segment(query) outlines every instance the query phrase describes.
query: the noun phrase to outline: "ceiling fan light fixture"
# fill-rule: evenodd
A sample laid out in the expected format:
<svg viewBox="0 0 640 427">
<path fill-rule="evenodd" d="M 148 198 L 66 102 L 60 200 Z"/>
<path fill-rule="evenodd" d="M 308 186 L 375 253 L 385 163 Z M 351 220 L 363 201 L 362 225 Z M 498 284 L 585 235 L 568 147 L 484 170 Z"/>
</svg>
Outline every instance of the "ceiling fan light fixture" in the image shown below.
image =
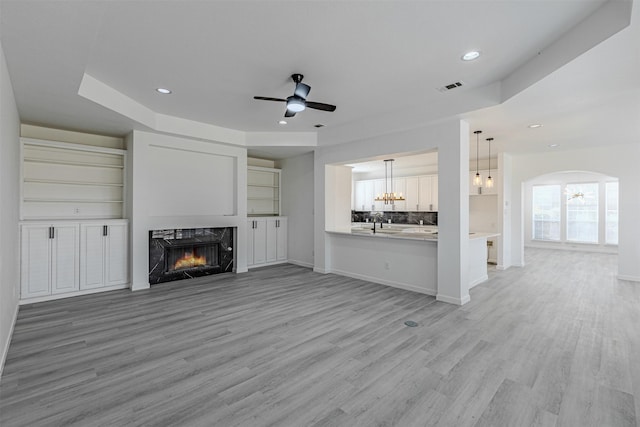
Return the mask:
<svg viewBox="0 0 640 427">
<path fill-rule="evenodd" d="M 305 110 L 306 106 L 304 100 L 300 99 L 296 97 L 289 97 L 287 100 L 287 109 L 292 112 L 297 113 L 302 111 Z"/>
</svg>

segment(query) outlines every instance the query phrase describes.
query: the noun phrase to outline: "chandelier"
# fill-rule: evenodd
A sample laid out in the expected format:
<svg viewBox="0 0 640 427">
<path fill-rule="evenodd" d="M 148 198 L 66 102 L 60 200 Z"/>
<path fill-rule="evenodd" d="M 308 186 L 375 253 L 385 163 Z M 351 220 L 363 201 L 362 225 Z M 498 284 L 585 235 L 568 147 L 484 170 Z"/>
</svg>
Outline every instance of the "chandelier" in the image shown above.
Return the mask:
<svg viewBox="0 0 640 427">
<path fill-rule="evenodd" d="M 377 194 L 374 200 L 377 201 L 382 201 L 386 204 L 394 204 L 395 201 L 404 201 L 405 199 L 401 193 L 397 194 L 393 191 L 393 165 L 394 159 L 388 159 L 384 160 L 385 168 L 385 177 L 384 182 L 385 190 L 383 194 Z"/>
</svg>

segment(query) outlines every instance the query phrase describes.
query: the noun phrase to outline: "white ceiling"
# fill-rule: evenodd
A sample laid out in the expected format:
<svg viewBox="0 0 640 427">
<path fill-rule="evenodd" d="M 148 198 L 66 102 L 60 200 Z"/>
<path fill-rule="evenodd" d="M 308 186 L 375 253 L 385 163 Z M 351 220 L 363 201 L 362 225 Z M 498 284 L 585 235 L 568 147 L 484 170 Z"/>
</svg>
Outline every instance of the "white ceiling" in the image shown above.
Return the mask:
<svg viewBox="0 0 640 427">
<path fill-rule="evenodd" d="M 495 138 L 496 151 L 524 152 L 545 150 L 550 142 L 559 142 L 561 150 L 586 145 L 638 142 L 640 133 L 640 33 L 635 10 L 631 25 L 609 38 L 618 28 L 625 13 L 612 14 L 610 5 L 629 5 L 625 0 L 492 1 L 187 1 L 64 1 L 0 0 L 1 38 L 22 122 L 111 135 L 124 135 L 132 129 L 145 129 L 145 125 L 77 95 L 85 73 L 158 113 L 248 132 L 318 132 L 320 144 L 330 144 L 421 125 L 448 115 L 468 119 L 472 130 L 478 129 Z M 307 110 L 291 119 L 286 127 L 277 124 L 284 112 L 284 104 L 253 100 L 254 95 L 287 98 L 294 86 L 289 77 L 294 72 L 305 74 L 304 82 L 312 86 L 309 100 L 337 104 L 335 113 Z M 302 147 L 262 147 L 251 154 L 280 159 L 310 150 Z M 474 62 L 461 62 L 460 55 L 473 48 L 482 51 L 482 56 Z M 446 94 L 436 90 L 445 84 L 463 80 L 464 86 Z M 155 93 L 155 87 L 169 87 L 174 93 L 165 96 Z M 582 21 L 601 16 L 597 25 L 579 27 Z M 541 121 L 545 127 L 531 131 L 525 125 Z M 313 125 L 319 123 L 327 125 L 318 131 Z"/>
</svg>

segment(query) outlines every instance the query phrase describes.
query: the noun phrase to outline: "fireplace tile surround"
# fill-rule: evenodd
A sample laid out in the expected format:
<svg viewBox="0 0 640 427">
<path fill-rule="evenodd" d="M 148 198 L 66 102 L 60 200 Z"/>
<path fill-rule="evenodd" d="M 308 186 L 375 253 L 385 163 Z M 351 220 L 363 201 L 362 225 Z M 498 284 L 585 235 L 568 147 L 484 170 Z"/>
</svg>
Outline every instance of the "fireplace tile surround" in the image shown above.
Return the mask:
<svg viewBox="0 0 640 427">
<path fill-rule="evenodd" d="M 154 284 L 234 271 L 233 237 L 234 233 L 234 227 L 225 227 L 223 228 L 194 228 L 149 230 L 149 284 Z"/>
</svg>

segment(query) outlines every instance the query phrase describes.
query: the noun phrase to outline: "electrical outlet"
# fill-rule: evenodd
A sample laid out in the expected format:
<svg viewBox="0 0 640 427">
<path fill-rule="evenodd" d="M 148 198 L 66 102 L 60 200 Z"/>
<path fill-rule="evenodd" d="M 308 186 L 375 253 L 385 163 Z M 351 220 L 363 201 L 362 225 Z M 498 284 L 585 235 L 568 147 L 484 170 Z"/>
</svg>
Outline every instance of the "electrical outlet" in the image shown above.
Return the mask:
<svg viewBox="0 0 640 427">
<path fill-rule="evenodd" d="M 77 207 L 75 208 L 74 209 L 74 214 L 78 214 L 80 213 L 80 209 Z"/>
<path fill-rule="evenodd" d="M 385 261 L 384 268 L 385 266 L 385 270 L 389 270 L 390 268 L 390 263 L 387 261 Z"/>
</svg>

